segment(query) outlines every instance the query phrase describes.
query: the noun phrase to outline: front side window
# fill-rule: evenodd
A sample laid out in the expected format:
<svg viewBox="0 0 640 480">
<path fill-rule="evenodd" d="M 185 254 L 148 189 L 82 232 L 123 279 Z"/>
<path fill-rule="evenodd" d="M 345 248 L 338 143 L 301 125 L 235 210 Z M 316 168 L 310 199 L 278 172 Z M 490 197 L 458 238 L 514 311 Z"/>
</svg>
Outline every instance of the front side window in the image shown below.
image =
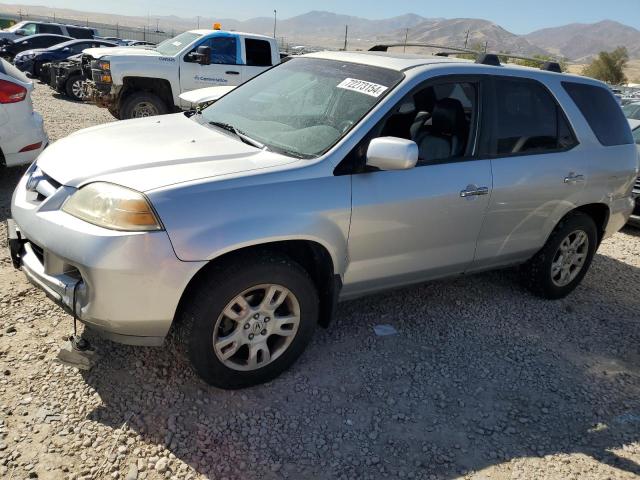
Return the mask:
<svg viewBox="0 0 640 480">
<path fill-rule="evenodd" d="M 26 23 L 21 27 L 20 28 L 25 31 L 25 36 L 35 35 L 37 33 L 36 30 L 36 24 L 32 23 Z"/>
<path fill-rule="evenodd" d="M 570 127 L 562 110 L 545 87 L 536 81 L 502 77 L 494 79 L 494 125 L 490 154 L 501 156 L 551 152 L 571 148 L 577 143 Z"/>
<path fill-rule="evenodd" d="M 393 70 L 339 61 L 308 58 L 296 58 L 263 73 L 226 95 L 201 113 L 203 123 L 230 125 L 272 150 L 299 158 L 312 158 L 321 155 L 329 149 L 356 124 L 402 80 L 404 74 Z"/>
<path fill-rule="evenodd" d="M 237 57 L 237 40 L 235 36 L 215 36 L 210 38 L 202 44 L 202 45 L 211 47 L 211 63 L 214 64 L 235 65 L 239 63 Z"/>
</svg>

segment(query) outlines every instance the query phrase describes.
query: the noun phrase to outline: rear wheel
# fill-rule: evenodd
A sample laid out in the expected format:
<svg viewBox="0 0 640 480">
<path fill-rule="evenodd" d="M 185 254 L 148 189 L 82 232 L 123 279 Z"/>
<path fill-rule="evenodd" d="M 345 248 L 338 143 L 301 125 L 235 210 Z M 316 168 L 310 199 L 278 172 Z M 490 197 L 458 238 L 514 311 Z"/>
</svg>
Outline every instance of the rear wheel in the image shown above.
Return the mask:
<svg viewBox="0 0 640 480">
<path fill-rule="evenodd" d="M 249 257 L 216 269 L 208 274 L 188 300 L 182 314 L 181 336 L 186 347 L 188 356 L 197 374 L 208 383 L 221 388 L 234 389 L 266 382 L 276 377 L 289 367 L 303 351 L 312 337 L 318 318 L 318 294 L 310 277 L 301 266 L 287 257 L 273 254 Z"/>
<path fill-rule="evenodd" d="M 72 75 L 67 81 L 65 85 L 65 91 L 67 95 L 72 99 L 78 101 L 83 101 L 86 97 L 84 89 L 84 81 L 82 75 Z"/>
<path fill-rule="evenodd" d="M 125 98 L 120 109 L 120 118 L 122 119 L 141 118 L 165 114 L 168 113 L 168 108 L 164 101 L 159 97 L 153 93 L 141 91 L 133 93 Z"/>
<path fill-rule="evenodd" d="M 573 212 L 563 219 L 555 228 L 544 247 L 528 262 L 521 268 L 523 281 L 526 287 L 538 296 L 549 299 L 557 299 L 565 297 L 575 289 L 587 273 L 597 248 L 598 236 L 596 224 L 591 217 L 581 212 Z"/>
</svg>

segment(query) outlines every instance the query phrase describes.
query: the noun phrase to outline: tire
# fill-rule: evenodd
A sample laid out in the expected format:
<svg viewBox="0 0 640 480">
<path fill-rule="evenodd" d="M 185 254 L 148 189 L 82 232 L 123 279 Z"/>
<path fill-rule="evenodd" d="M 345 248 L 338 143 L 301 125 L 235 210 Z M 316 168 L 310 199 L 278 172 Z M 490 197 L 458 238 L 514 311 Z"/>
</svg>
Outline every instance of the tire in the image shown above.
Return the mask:
<svg viewBox="0 0 640 480">
<path fill-rule="evenodd" d="M 149 92 L 141 91 L 130 94 L 123 101 L 120 110 L 120 118 L 122 119 L 141 118 L 150 116 L 161 115 L 168 113 L 168 108 L 164 101 L 156 95 Z"/>
<path fill-rule="evenodd" d="M 598 234 L 596 225 L 593 219 L 585 213 L 579 212 L 572 212 L 559 222 L 542 249 L 520 269 L 524 286 L 537 296 L 547 299 L 557 299 L 564 298 L 578 286 L 588 271 L 598 246 Z M 572 255 L 574 241 L 577 246 L 580 239 L 584 239 L 588 243 L 582 243 L 577 247 L 576 254 Z M 567 247 L 569 241 L 567 253 L 563 254 L 559 249 Z M 576 261 L 576 266 L 570 263 Z M 560 270 L 554 267 L 560 265 Z M 578 260 L 584 256 L 583 260 Z"/>
<path fill-rule="evenodd" d="M 318 293 L 312 280 L 303 268 L 288 257 L 268 252 L 260 256 L 254 255 L 217 267 L 206 273 L 197 286 L 185 300 L 180 317 L 179 337 L 186 349 L 187 355 L 195 371 L 205 382 L 222 389 L 237 389 L 259 384 L 272 380 L 292 365 L 304 350 L 312 337 L 318 320 L 319 304 Z M 282 305 L 274 310 L 258 308 L 266 303 L 266 298 L 273 298 Z M 278 295 L 266 295 L 273 285 L 274 290 L 288 291 L 283 302 Z M 242 294 L 249 308 L 240 309 L 237 300 Z M 251 350 L 255 351 L 255 365 L 250 365 L 250 354 Z M 292 323 L 285 325 L 288 319 L 295 319 L 297 311 L 297 326 Z M 237 320 L 230 320 L 231 316 L 238 316 Z M 286 332 L 284 337 L 275 332 Z M 266 357 L 265 347 L 270 351 Z M 220 355 L 229 355 L 226 360 Z M 214 342 L 220 347 L 215 349 Z"/>
<path fill-rule="evenodd" d="M 71 75 L 67 80 L 65 84 L 65 92 L 68 97 L 74 100 L 79 101 L 84 101 L 84 95 L 79 95 L 76 93 L 78 85 L 77 86 L 78 82 L 82 83 L 83 79 L 82 75 Z"/>
</svg>

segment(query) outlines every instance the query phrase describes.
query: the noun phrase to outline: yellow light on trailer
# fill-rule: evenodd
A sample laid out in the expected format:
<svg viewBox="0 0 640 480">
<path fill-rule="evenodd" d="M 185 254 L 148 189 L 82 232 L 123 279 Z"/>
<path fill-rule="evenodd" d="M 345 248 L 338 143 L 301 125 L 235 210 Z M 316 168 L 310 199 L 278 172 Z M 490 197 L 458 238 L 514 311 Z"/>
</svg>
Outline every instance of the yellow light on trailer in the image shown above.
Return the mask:
<svg viewBox="0 0 640 480">
<path fill-rule="evenodd" d="M 216 30 L 221 30 L 221 23 L 214 23 L 213 25 L 213 29 Z"/>
</svg>

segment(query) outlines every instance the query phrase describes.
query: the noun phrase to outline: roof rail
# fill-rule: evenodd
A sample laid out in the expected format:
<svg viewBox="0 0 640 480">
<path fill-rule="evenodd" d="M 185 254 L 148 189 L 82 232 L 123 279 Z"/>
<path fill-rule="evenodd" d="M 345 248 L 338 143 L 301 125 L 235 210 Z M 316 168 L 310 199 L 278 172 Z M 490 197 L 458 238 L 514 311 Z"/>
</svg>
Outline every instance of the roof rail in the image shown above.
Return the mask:
<svg viewBox="0 0 640 480">
<path fill-rule="evenodd" d="M 370 48 L 369 51 L 376 51 L 387 52 L 388 48 L 397 47 L 417 47 L 443 49 L 435 54 L 438 56 L 444 56 L 462 54 L 468 54 L 476 56 L 476 63 L 480 64 L 496 66 L 501 66 L 500 58 L 520 60 L 540 64 L 539 69 L 552 72 L 562 73 L 562 69 L 559 62 L 513 54 L 496 52 L 481 52 L 474 50 L 445 45 L 415 42 L 410 43 L 399 43 L 379 44 Z"/>
</svg>

